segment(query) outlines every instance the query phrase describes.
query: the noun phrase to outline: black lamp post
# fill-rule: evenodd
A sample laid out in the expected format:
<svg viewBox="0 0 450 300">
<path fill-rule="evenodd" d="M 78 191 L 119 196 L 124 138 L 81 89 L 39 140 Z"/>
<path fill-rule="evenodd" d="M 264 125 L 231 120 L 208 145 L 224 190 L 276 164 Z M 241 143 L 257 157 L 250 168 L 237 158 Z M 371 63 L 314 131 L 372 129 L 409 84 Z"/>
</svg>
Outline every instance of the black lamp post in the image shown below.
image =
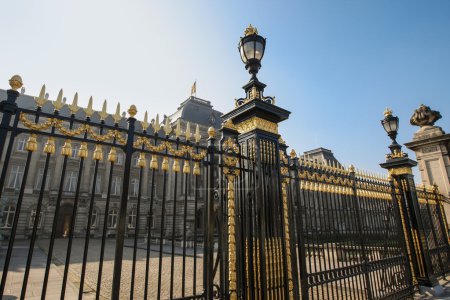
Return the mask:
<svg viewBox="0 0 450 300">
<path fill-rule="evenodd" d="M 393 116 L 392 114 L 392 110 L 388 108 L 384 111 L 384 115 L 385 117 L 381 122 L 381 123 L 384 129 L 385 130 L 392 141 L 391 145 L 389 147 L 391 151 L 391 154 L 395 155 L 399 153 L 401 153 L 401 146 L 397 143 L 396 139 L 398 131 L 399 125 L 399 119 L 397 116 Z"/>
<path fill-rule="evenodd" d="M 250 24 L 244 33 L 245 36 L 241 38 L 238 47 L 240 54 L 242 60 L 249 72 L 252 76 L 252 79 L 256 79 L 256 75 L 261 67 L 261 61 L 264 55 L 265 47 L 266 43 L 266 39 L 259 35 L 257 29 Z"/>
</svg>

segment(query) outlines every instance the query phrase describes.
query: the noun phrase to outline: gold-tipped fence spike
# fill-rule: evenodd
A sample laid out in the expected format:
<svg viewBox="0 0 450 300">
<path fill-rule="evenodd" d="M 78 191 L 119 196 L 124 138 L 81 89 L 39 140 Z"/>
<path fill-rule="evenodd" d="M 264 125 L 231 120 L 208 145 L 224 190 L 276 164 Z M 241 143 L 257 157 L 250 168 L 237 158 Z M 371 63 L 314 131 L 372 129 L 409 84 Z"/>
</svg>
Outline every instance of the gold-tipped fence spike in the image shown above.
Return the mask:
<svg viewBox="0 0 450 300">
<path fill-rule="evenodd" d="M 45 92 L 46 88 L 45 83 L 41 88 L 40 92 L 38 97 L 34 97 L 35 102 L 38 108 L 39 107 L 43 107 L 44 105 L 47 101 L 45 98 Z"/>
<path fill-rule="evenodd" d="M 158 168 L 158 162 L 157 155 L 153 154 L 152 157 L 150 164 L 150 169 L 152 169 L 157 170 Z"/>
<path fill-rule="evenodd" d="M 117 151 L 115 147 L 112 147 L 109 152 L 108 155 L 108 161 L 111 162 L 116 162 L 117 158 Z"/>
<path fill-rule="evenodd" d="M 100 113 L 99 112 L 100 120 L 105 120 L 108 115 L 107 110 L 107 100 L 105 99 L 103 103 L 102 109 Z"/>
<path fill-rule="evenodd" d="M 26 150 L 32 152 L 36 151 L 38 147 L 37 140 L 37 135 L 35 134 L 31 134 L 27 141 L 26 146 Z"/>
<path fill-rule="evenodd" d="M 185 133 L 186 141 L 189 141 L 191 137 L 190 124 L 190 122 L 187 122 L 186 129 Z"/>
<path fill-rule="evenodd" d="M 76 92 L 73 99 L 72 103 L 69 107 L 69 111 L 70 110 L 72 115 L 76 115 L 74 114 L 79 110 L 78 103 L 78 93 Z"/>
<path fill-rule="evenodd" d="M 194 136 L 196 144 L 197 143 L 199 143 L 201 139 L 200 130 L 199 131 L 199 126 L 200 125 L 196 124 L 196 128 Z"/>
<path fill-rule="evenodd" d="M 63 106 L 64 104 L 62 100 L 63 98 L 63 89 L 60 89 L 59 94 L 58 92 L 57 100 L 53 102 L 54 109 L 55 111 L 59 111 Z"/>
<path fill-rule="evenodd" d="M 178 159 L 174 159 L 172 169 L 175 172 L 180 172 L 180 166 L 179 161 Z"/>
<path fill-rule="evenodd" d="M 78 151 L 78 157 L 83 158 L 87 158 L 88 156 L 88 151 L 87 142 L 82 142 L 80 145 L 80 147 Z"/>
<path fill-rule="evenodd" d="M 153 120 L 151 125 L 152 125 L 153 128 L 155 133 L 158 133 L 161 127 L 159 121 L 159 114 L 157 114 L 155 120 Z"/>
<path fill-rule="evenodd" d="M 94 113 L 93 106 L 93 100 L 92 95 L 89 99 L 87 108 L 84 109 L 85 113 L 87 118 L 90 118 L 93 114 Z"/>
<path fill-rule="evenodd" d="M 53 137 L 49 137 L 44 147 L 43 152 L 47 154 L 54 154 L 56 149 L 55 145 L 55 141 Z"/>
<path fill-rule="evenodd" d="M 94 151 L 93 155 L 93 159 L 95 160 L 99 160 L 99 161 L 103 160 L 103 153 L 102 146 L 97 144 Z"/>
<path fill-rule="evenodd" d="M 193 170 L 193 174 L 198 176 L 199 174 L 200 176 L 200 169 L 199 162 L 195 162 L 194 165 Z"/>
<path fill-rule="evenodd" d="M 190 172 L 190 165 L 188 160 L 185 160 L 184 162 L 183 169 L 183 173 L 185 174 L 189 174 Z"/>
<path fill-rule="evenodd" d="M 145 153 L 141 152 L 138 159 L 138 166 L 142 168 L 146 166 L 146 160 Z"/>
<path fill-rule="evenodd" d="M 135 117 L 138 111 L 137 112 L 137 107 L 135 105 L 131 105 L 127 111 L 130 117 L 133 118 Z"/>
<path fill-rule="evenodd" d="M 167 171 L 169 170 L 169 166 L 168 157 L 165 156 L 163 159 L 162 166 L 161 164 L 161 168 L 163 171 Z"/>
<path fill-rule="evenodd" d="M 181 121 L 182 120 L 178 119 L 176 125 L 175 134 L 176 138 L 179 138 L 181 134 Z"/>
<path fill-rule="evenodd" d="M 69 139 L 67 139 L 64 144 L 62 148 L 61 149 L 61 155 L 66 156 L 71 156 L 72 154 L 72 149 L 71 140 Z"/>
<path fill-rule="evenodd" d="M 118 124 L 122 117 L 121 118 L 120 109 L 120 103 L 117 104 L 115 115 L 114 113 L 113 117 L 115 124 Z"/>
<path fill-rule="evenodd" d="M 144 119 L 141 123 L 141 124 L 143 131 L 146 131 L 149 126 L 148 119 L 148 112 L 146 111 L 145 110 Z"/>
<path fill-rule="evenodd" d="M 165 120 L 164 131 L 166 136 L 169 136 L 172 131 L 172 128 L 170 122 L 170 118 L 168 117 L 167 116 Z"/>
</svg>

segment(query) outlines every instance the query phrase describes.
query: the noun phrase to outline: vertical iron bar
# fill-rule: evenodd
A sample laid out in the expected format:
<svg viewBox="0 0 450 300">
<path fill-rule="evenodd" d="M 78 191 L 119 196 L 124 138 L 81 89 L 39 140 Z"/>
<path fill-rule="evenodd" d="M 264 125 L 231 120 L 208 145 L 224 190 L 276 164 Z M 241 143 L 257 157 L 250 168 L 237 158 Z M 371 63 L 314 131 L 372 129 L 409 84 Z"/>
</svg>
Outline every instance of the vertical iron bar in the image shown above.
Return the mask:
<svg viewBox="0 0 450 300">
<path fill-rule="evenodd" d="M 131 279 L 130 294 L 130 299 L 134 299 L 134 286 L 136 270 L 137 245 L 139 230 L 140 210 L 142 191 L 142 184 L 143 170 L 145 166 L 141 166 L 140 168 L 139 175 L 139 179 L 138 196 L 137 203 L 136 216 L 135 233 L 133 247 L 132 269 Z"/>
<path fill-rule="evenodd" d="M 172 228 L 171 249 L 171 257 L 170 278 L 170 286 L 169 291 L 170 299 L 174 298 L 173 297 L 173 288 L 174 272 L 175 240 L 176 221 L 177 211 L 176 212 L 177 204 L 177 195 L 178 175 L 178 171 L 181 171 L 179 170 L 173 170 L 174 172 L 174 188 L 173 201 L 172 222 Z M 179 147 L 179 138 L 177 138 L 176 147 L 177 151 Z M 174 164 L 176 159 L 177 161 L 178 159 L 179 158 L 174 158 Z"/>
<path fill-rule="evenodd" d="M 7 99 L 0 102 L 0 110 L 3 114 L 1 123 L 0 124 L 0 141 L 2 141 L 0 144 L 0 160 L 2 156 L 5 144 L 3 141 L 5 141 L 8 133 L 11 129 L 9 128 L 11 121 L 11 117 L 16 114 L 17 107 L 16 100 L 20 94 L 17 90 L 8 89 L 7 92 Z M 4 289 L 0 289 L 1 295 Z"/>
<path fill-rule="evenodd" d="M 188 190 L 188 185 L 189 173 L 185 173 L 184 178 L 184 203 L 183 214 L 184 212 L 183 219 L 183 249 L 182 260 L 183 258 L 182 265 L 182 289 L 181 296 L 183 297 L 185 296 L 186 264 L 186 236 L 187 216 L 187 212 Z"/>
<path fill-rule="evenodd" d="M 213 268 L 214 242 L 213 238 L 214 226 L 214 181 L 215 177 L 214 175 L 215 167 L 214 158 L 215 152 L 215 148 L 214 144 L 215 140 L 214 136 L 210 136 L 208 139 L 208 179 L 207 181 L 208 185 L 207 189 L 208 189 L 207 201 L 206 210 L 206 221 L 204 229 L 205 234 L 204 257 L 204 263 L 206 266 L 206 271 L 203 275 L 205 284 L 205 295 L 206 299 L 213 299 L 213 284 L 214 280 L 213 275 Z"/>
<path fill-rule="evenodd" d="M 23 197 L 19 197 L 16 205 L 16 209 L 11 230 L 11 234 L 9 238 L 7 252 L 5 258 L 2 275 L 0 287 L 0 296 L 3 296 L 7 278 L 9 267 L 11 257 L 14 244 L 17 227 L 22 204 Z M 12 148 L 14 141 L 15 135 L 15 131 L 17 127 L 18 123 L 18 116 L 16 116 L 13 124 L 12 131 L 10 135 L 10 140 L 7 147 L 7 152 L 5 156 L 5 162 L 9 161 L 9 159 L 12 153 Z M 5 163 L 3 166 L 0 178 L 0 187 L 3 187 L 5 182 L 7 169 L 8 169 L 8 164 Z M 3 188 L 0 188 L 0 199 L 3 191 Z M 1 147 L 4 147 L 4 142 L 0 143 Z M 2 151 L 0 151 L 0 160 L 2 156 Z M 4 129 L 7 135 L 8 129 Z M 6 126 L 9 126 L 9 120 Z M 27 177 L 24 175 L 23 180 Z M 28 156 L 27 161 L 28 163 Z M 1 140 L 4 141 L 4 139 Z"/>
<path fill-rule="evenodd" d="M 163 170 L 163 191 L 161 209 L 161 218 L 160 231 L 159 252 L 158 280 L 157 289 L 157 300 L 161 299 L 161 288 L 162 266 L 163 247 L 164 231 L 165 214 L 166 194 L 166 190 L 167 176 L 168 170 Z M 166 151 L 166 156 L 167 154 L 167 149 Z"/>
<path fill-rule="evenodd" d="M 102 275 L 104 258 L 104 254 L 106 239 L 107 228 L 109 209 L 111 197 L 111 188 L 113 175 L 114 165 L 114 161 L 110 161 L 110 170 L 109 174 L 107 190 L 107 194 L 105 206 L 105 210 L 103 223 L 102 236 L 100 252 L 98 274 L 96 292 L 96 300 L 100 300 L 100 294 L 102 279 Z M 113 148 L 115 144 L 115 138 L 113 141 Z"/>
<path fill-rule="evenodd" d="M 128 119 L 127 142 L 125 148 L 124 148 L 126 156 L 124 168 L 124 176 L 122 194 L 119 211 L 119 218 L 116 233 L 116 239 L 113 280 L 112 285 L 112 299 L 119 300 L 120 296 L 120 288 L 124 241 L 125 236 L 127 212 L 127 207 L 130 175 L 132 159 L 135 127 L 135 123 L 136 119 L 131 115 Z"/>
</svg>

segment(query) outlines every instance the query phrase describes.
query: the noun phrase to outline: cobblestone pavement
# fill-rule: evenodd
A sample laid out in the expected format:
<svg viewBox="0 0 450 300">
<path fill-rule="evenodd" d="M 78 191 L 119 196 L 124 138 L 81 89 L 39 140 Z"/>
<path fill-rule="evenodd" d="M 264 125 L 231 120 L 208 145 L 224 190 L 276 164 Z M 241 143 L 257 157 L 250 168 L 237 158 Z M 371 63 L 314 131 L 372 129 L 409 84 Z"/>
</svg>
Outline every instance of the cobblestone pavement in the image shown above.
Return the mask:
<svg viewBox="0 0 450 300">
<path fill-rule="evenodd" d="M 163 254 L 162 261 L 161 284 L 161 298 L 169 298 L 171 288 L 169 283 L 173 281 L 173 298 L 182 297 L 183 277 L 182 267 L 183 263 L 182 255 L 175 255 L 174 264 L 173 280 L 171 281 L 171 257 L 167 254 Z M 89 248 L 88 259 L 86 267 L 86 277 L 84 291 L 84 298 L 88 299 L 95 296 L 95 291 L 97 284 L 101 240 L 95 239 L 90 241 Z M 115 248 L 115 239 L 109 239 L 106 243 L 104 260 L 101 283 L 101 298 L 110 300 L 111 285 L 113 277 L 113 271 Z M 78 289 L 81 271 L 84 245 L 84 239 L 75 239 L 73 245 L 69 272 L 71 281 Z M 133 248 L 129 247 L 124 247 L 121 282 L 121 299 L 130 299 Z M 137 249 L 136 274 L 134 284 L 134 297 L 142 300 L 144 291 L 146 260 L 146 249 Z M 151 256 L 149 266 L 149 278 L 148 299 L 157 299 L 157 285 L 159 270 L 159 256 L 157 251 L 151 251 Z M 53 257 L 53 262 L 59 269 L 63 270 L 66 256 L 67 243 L 67 239 L 56 239 Z M 193 295 L 193 275 L 194 257 L 186 257 L 185 266 L 185 296 Z M 199 255 L 197 258 L 196 289 L 198 295 L 202 289 L 202 259 Z M 41 240 L 37 243 L 43 251 L 47 252 L 48 240 Z M 131 239 L 125 244 L 132 244 Z M 169 250 L 166 245 L 165 250 Z M 199 247 L 199 252 L 203 250 Z M 151 249 L 155 249 L 155 245 Z"/>
<path fill-rule="evenodd" d="M 10 264 L 5 291 L 4 295 L 2 299 L 6 300 L 19 299 L 22 289 L 23 279 L 28 251 L 29 248 L 28 241 L 18 241 L 14 247 Z M 27 286 L 26 299 L 34 300 L 35 299 L 41 299 L 42 287 L 42 283 L 45 271 L 45 266 L 47 257 L 43 251 L 36 247 L 35 247 Z M 50 271 L 49 279 L 47 288 L 46 299 L 56 299 L 60 297 L 63 274 L 55 265 L 52 265 Z M 70 282 L 68 282 L 65 295 L 65 299 L 69 300 L 78 299 L 78 289 Z M 4 259 L 6 255 L 7 245 L 3 244 L 0 248 L 0 265 L 3 271 Z M 2 273 L 0 270 L 0 277 Z"/>
<path fill-rule="evenodd" d="M 443 285 L 443 290 L 444 290 L 442 294 L 438 296 L 433 296 L 433 295 L 430 290 L 424 292 L 415 296 L 415 299 L 425 299 L 429 300 L 434 299 L 438 300 L 445 299 L 450 299 L 450 280 L 446 279 L 441 279 L 439 283 L 442 287 Z"/>
</svg>

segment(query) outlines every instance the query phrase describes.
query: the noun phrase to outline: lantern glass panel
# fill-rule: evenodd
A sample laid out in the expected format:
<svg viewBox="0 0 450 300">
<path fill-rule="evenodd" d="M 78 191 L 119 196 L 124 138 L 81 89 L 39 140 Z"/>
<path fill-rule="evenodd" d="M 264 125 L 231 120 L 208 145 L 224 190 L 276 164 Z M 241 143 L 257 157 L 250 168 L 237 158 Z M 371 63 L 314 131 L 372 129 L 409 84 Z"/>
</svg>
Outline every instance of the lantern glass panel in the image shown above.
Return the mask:
<svg viewBox="0 0 450 300">
<path fill-rule="evenodd" d="M 259 60 L 261 60 L 263 56 L 264 52 L 264 48 L 263 43 L 259 42 L 261 41 L 256 41 L 255 44 L 256 47 L 255 52 L 255 58 Z"/>
<path fill-rule="evenodd" d="M 241 58 L 244 63 L 247 63 L 247 59 L 244 52 L 244 48 L 242 44 L 240 46 L 240 52 Z"/>
<path fill-rule="evenodd" d="M 248 61 L 249 60 L 255 58 L 255 51 L 254 42 L 252 41 L 247 41 L 249 42 L 245 42 L 243 46 L 244 48 L 244 53 Z"/>
</svg>

